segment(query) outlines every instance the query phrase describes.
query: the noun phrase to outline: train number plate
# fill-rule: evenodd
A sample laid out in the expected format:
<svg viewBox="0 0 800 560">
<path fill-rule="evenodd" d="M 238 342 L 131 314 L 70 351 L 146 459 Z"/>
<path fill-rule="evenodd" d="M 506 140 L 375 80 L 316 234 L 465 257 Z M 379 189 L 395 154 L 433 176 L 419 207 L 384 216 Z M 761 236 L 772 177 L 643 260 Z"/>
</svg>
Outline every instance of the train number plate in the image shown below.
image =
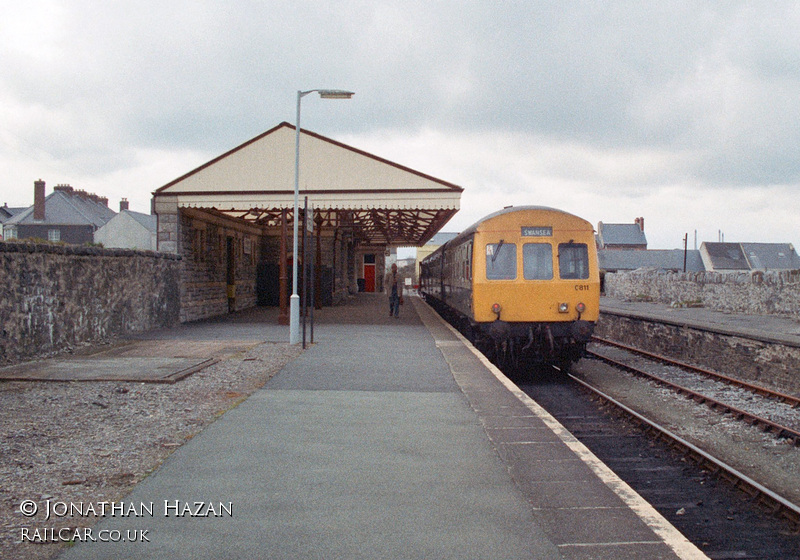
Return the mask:
<svg viewBox="0 0 800 560">
<path fill-rule="evenodd" d="M 526 237 L 552 237 L 552 227 L 546 226 L 523 226 L 521 229 L 521 236 Z"/>
</svg>

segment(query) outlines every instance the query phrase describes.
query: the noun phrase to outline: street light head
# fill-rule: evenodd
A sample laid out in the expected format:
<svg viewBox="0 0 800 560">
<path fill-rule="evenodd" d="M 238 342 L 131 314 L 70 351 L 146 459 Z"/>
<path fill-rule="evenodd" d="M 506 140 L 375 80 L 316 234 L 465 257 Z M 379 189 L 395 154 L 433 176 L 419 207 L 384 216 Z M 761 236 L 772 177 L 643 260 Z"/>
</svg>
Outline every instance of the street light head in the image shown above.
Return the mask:
<svg viewBox="0 0 800 560">
<path fill-rule="evenodd" d="M 318 90 L 320 97 L 326 99 L 350 99 L 354 94 L 354 92 L 347 91 L 343 90 Z"/>
</svg>

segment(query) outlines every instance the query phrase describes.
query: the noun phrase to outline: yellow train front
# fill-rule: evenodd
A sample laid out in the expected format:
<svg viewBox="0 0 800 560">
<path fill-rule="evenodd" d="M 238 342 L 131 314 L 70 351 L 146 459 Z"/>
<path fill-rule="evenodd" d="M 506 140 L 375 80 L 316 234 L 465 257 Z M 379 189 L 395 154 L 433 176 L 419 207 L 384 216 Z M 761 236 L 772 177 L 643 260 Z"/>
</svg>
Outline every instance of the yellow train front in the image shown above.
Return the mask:
<svg viewBox="0 0 800 560">
<path fill-rule="evenodd" d="M 566 370 L 583 355 L 599 315 L 600 284 L 593 228 L 589 222 L 566 212 L 546 207 L 524 206 L 506 208 L 484 218 L 438 249 L 421 263 L 420 290 L 425 299 L 457 327 L 483 352 L 498 365 L 523 370 L 532 362 L 549 363 Z"/>
</svg>

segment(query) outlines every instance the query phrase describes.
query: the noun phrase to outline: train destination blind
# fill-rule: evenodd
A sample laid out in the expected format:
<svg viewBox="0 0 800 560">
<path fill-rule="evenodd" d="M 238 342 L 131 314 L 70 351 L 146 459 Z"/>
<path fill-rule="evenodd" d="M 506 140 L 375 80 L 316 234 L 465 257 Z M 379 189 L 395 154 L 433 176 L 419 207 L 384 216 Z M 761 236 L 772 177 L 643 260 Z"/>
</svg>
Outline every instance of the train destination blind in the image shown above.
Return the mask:
<svg viewBox="0 0 800 560">
<path fill-rule="evenodd" d="M 521 226 L 521 236 L 526 237 L 552 237 L 552 227 L 548 226 Z"/>
</svg>

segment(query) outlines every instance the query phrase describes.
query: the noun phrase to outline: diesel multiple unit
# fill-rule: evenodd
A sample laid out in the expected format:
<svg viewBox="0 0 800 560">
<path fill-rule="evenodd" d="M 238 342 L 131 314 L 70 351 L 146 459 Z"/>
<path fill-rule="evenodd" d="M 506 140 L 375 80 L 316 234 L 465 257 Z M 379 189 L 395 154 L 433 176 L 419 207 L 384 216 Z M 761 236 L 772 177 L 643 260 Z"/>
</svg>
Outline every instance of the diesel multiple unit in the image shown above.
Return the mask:
<svg viewBox="0 0 800 560">
<path fill-rule="evenodd" d="M 535 206 L 507 207 L 487 216 L 439 248 L 421 262 L 420 289 L 422 296 L 495 363 L 524 371 L 529 363 L 538 362 L 556 365 L 565 371 L 582 356 L 599 315 L 600 285 L 593 226 L 585 220 L 561 210 Z"/>
</svg>

